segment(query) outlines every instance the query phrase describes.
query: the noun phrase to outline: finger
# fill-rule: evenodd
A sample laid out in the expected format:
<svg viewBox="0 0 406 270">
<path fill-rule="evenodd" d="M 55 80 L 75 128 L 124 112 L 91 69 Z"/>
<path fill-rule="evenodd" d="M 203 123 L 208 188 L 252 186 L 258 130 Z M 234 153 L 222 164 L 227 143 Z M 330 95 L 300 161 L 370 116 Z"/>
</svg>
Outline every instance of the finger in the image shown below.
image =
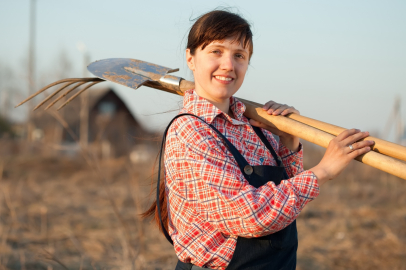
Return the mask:
<svg viewBox="0 0 406 270">
<path fill-rule="evenodd" d="M 249 121 L 251 125 L 258 127 L 264 128 L 267 126 L 261 122 L 257 121 L 253 119 L 250 119 Z"/>
<path fill-rule="evenodd" d="M 288 108 L 290 107 L 285 104 L 278 104 L 277 106 L 273 106 L 270 108 L 274 110 L 273 111 L 272 114 L 274 115 L 278 115 L 283 111 Z"/>
<path fill-rule="evenodd" d="M 281 104 L 275 103 L 274 104 L 273 103 L 267 111 L 268 114 L 271 114 L 277 109 L 281 106 Z"/>
<path fill-rule="evenodd" d="M 289 108 L 290 107 L 285 104 L 284 104 L 282 105 L 273 112 L 273 115 L 278 115 L 280 114 L 285 110 Z"/>
<path fill-rule="evenodd" d="M 264 104 L 263 109 L 264 110 L 269 110 L 269 109 L 275 102 L 271 100 L 272 101 L 268 101 L 268 102 Z"/>
<path fill-rule="evenodd" d="M 349 136 L 350 136 L 356 133 L 360 132 L 360 130 L 358 129 L 350 129 L 346 130 L 342 132 L 338 135 L 337 136 L 336 138 L 338 142 L 340 142 Z"/>
<path fill-rule="evenodd" d="M 349 154 L 349 157 L 353 159 L 357 157 L 358 156 L 368 153 L 368 152 L 372 150 L 371 149 L 369 146 L 365 147 L 355 150 Z"/>
<path fill-rule="evenodd" d="M 340 142 L 344 145 L 349 145 L 354 143 L 368 136 L 369 136 L 369 132 L 359 132 L 354 134 L 350 136 L 349 136 Z"/>
<path fill-rule="evenodd" d="M 252 126 L 254 126 L 266 129 L 271 131 L 272 133 L 274 130 L 278 130 L 274 125 L 270 124 L 269 125 L 255 120 L 254 119 L 250 119 L 249 121 Z"/>
<path fill-rule="evenodd" d="M 352 144 L 351 145 L 353 149 L 351 150 L 350 146 L 346 147 L 346 152 L 349 153 L 354 151 L 355 150 L 361 149 L 365 147 L 369 147 L 373 145 L 374 143 L 374 141 L 370 140 L 364 140 L 366 141 L 362 141 L 356 142 Z"/>
<path fill-rule="evenodd" d="M 282 115 L 286 115 L 291 113 L 300 114 L 300 112 L 293 107 L 290 107 L 286 109 L 280 114 Z"/>
</svg>

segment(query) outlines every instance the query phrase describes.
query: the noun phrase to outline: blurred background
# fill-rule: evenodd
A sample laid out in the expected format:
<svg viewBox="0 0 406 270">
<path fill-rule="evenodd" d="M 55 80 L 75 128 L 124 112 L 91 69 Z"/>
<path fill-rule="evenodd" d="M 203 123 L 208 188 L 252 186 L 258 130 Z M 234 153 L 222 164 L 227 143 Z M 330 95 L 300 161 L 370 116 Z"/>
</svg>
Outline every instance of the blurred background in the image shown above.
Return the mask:
<svg viewBox="0 0 406 270">
<path fill-rule="evenodd" d="M 192 74 L 187 68 L 184 55 L 187 34 L 194 18 L 213 9 L 225 7 L 242 15 L 252 24 L 254 36 L 254 52 L 245 81 L 237 96 L 261 103 L 271 100 L 295 106 L 303 115 L 343 127 L 368 130 L 377 137 L 406 146 L 406 1 L 392 1 L 218 1 L 208 0 L 203 3 L 191 1 L 77 1 L 21 0 L 23 1 L 0 1 L 0 269 L 174 269 L 176 257 L 172 248 L 150 220 L 142 220 L 139 215 L 150 203 L 150 184 L 156 176 L 154 166 L 162 131 L 181 106 L 180 97 L 145 87 L 134 90 L 106 82 L 91 88 L 60 111 L 55 109 L 31 111 L 33 107 L 53 91 L 48 90 L 38 98 L 17 108 L 18 103 L 41 88 L 59 79 L 90 77 L 85 67 L 93 61 L 109 58 L 134 58 L 181 70 L 174 74 L 192 81 Z M 324 185 L 320 197 L 307 206 L 298 218 L 299 236 L 298 269 L 406 269 L 406 181 L 353 161 L 338 179 Z M 305 169 L 317 165 L 325 150 L 305 142 Z"/>
</svg>

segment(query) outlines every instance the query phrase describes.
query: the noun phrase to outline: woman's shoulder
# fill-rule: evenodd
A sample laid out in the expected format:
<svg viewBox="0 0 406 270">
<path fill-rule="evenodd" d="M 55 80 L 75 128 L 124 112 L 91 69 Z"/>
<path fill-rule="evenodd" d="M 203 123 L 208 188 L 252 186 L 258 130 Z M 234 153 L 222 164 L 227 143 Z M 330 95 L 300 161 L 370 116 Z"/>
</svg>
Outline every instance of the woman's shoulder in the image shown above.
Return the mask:
<svg viewBox="0 0 406 270">
<path fill-rule="evenodd" d="M 213 136 L 213 132 L 209 125 L 203 120 L 200 117 L 192 115 L 183 115 L 178 117 L 173 121 L 168 130 L 167 136 L 167 140 L 174 139 L 176 138 L 179 141 L 188 144 L 199 144 L 204 142 L 208 143 L 213 140 L 214 140 Z"/>
</svg>

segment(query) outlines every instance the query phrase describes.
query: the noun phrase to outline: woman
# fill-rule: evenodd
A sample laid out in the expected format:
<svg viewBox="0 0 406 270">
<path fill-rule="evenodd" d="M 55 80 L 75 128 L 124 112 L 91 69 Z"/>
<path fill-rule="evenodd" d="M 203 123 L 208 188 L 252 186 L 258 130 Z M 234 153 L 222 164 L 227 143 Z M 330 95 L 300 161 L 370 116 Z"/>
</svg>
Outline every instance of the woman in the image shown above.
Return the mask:
<svg viewBox="0 0 406 270">
<path fill-rule="evenodd" d="M 159 203 L 154 205 L 144 214 L 159 216 L 161 228 L 174 247 L 179 260 L 176 269 L 294 269 L 296 265 L 297 235 L 295 219 L 306 204 L 317 196 L 321 185 L 338 175 L 353 158 L 370 150 L 371 141 L 356 142 L 369 134 L 353 129 L 344 132 L 331 142 L 321 162 L 309 170 L 303 172 L 302 159 L 302 147 L 297 137 L 279 131 L 243 116 L 245 106 L 233 96 L 243 83 L 253 49 L 252 35 L 249 24 L 238 15 L 225 11 L 212 11 L 200 17 L 190 30 L 186 52 L 187 64 L 194 74 L 195 88 L 185 92 L 183 107 L 179 115 L 171 121 L 166 131 L 165 166 L 165 181 L 158 185 Z M 268 101 L 263 109 L 272 115 L 300 113 L 292 107 Z M 273 136 L 272 132 L 281 138 L 278 144 Z"/>
</svg>

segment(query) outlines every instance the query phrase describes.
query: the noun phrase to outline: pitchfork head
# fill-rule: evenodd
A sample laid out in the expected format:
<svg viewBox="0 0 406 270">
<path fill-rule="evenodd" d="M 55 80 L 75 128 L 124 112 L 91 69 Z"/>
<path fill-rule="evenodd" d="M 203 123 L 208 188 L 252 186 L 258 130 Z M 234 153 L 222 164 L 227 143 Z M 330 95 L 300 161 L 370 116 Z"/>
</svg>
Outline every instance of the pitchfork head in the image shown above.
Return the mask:
<svg viewBox="0 0 406 270">
<path fill-rule="evenodd" d="M 58 97 L 45 108 L 46 110 L 53 106 L 55 103 L 80 86 L 89 83 L 89 84 L 68 99 L 65 103 L 60 106 L 57 110 L 59 110 L 68 104 L 72 100 L 89 88 L 98 83 L 105 81 L 99 78 L 68 78 L 70 79 L 65 79 L 57 81 L 48 85 L 44 87 L 21 102 L 15 107 L 17 107 L 25 103 L 46 90 L 57 85 L 64 84 L 36 106 L 33 110 L 36 110 L 60 92 L 66 88 L 69 88 L 66 92 L 62 94 Z M 71 88 L 68 87 L 71 86 Z"/>
<path fill-rule="evenodd" d="M 51 87 L 61 84 L 61 87 L 54 92 L 36 106 L 33 110 L 36 110 L 65 89 L 67 90 L 54 99 L 45 109 L 46 110 L 73 91 L 83 85 L 87 84 L 85 87 L 73 95 L 64 103 L 58 109 L 62 108 L 79 95 L 94 85 L 107 80 L 116 83 L 135 89 L 139 88 L 140 86 L 145 85 L 167 91 L 176 92 L 179 90 L 179 83 L 181 78 L 166 74 L 179 70 L 165 67 L 139 60 L 124 58 L 114 58 L 97 61 L 92 63 L 88 66 L 88 70 L 99 78 L 81 78 L 63 79 L 48 85 L 38 91 L 26 99 L 16 106 L 17 107 L 30 100 Z"/>
</svg>

